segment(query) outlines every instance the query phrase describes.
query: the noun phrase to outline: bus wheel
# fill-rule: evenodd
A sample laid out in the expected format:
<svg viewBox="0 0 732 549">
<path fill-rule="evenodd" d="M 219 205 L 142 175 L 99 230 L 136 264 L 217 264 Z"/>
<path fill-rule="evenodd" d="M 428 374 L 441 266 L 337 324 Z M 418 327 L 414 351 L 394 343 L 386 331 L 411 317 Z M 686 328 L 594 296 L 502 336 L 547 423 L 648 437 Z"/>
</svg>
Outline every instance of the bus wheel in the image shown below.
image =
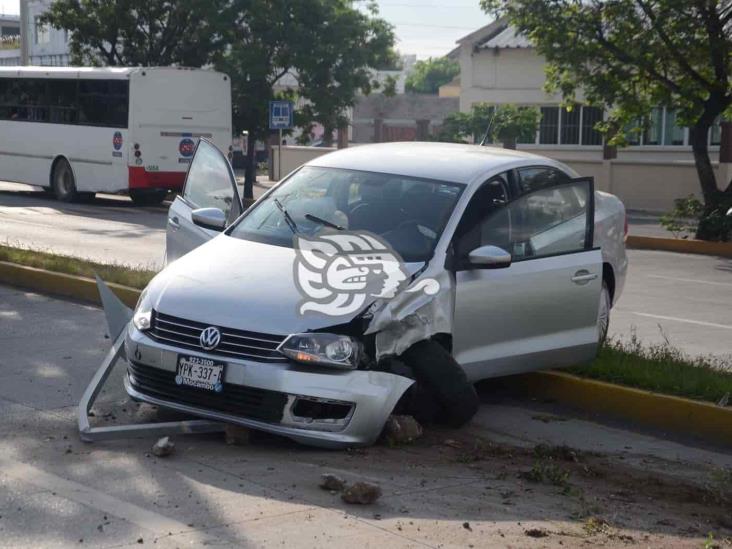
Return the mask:
<svg viewBox="0 0 732 549">
<path fill-rule="evenodd" d="M 159 205 L 166 197 L 169 191 L 156 189 L 152 190 L 145 189 L 143 190 L 130 190 L 129 194 L 134 204 L 138 206 L 150 206 Z"/>
<path fill-rule="evenodd" d="M 76 200 L 78 196 L 75 183 L 74 175 L 68 162 L 63 158 L 58 160 L 54 168 L 52 178 L 52 188 L 57 200 L 65 202 L 72 202 Z"/>
</svg>

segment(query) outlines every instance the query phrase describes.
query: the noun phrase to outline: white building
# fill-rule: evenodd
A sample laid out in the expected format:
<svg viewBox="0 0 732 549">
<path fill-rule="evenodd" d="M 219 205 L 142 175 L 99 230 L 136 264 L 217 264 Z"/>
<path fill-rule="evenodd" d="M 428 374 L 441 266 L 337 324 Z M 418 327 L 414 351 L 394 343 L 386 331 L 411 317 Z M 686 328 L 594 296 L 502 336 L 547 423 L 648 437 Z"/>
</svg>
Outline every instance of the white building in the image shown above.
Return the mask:
<svg viewBox="0 0 732 549">
<path fill-rule="evenodd" d="M 12 15 L 0 14 L 0 66 L 12 66 L 20 64 L 20 23 L 18 15 Z"/>
<path fill-rule="evenodd" d="M 67 31 L 54 29 L 48 25 L 41 24 L 40 18 L 48 9 L 54 0 L 20 0 L 21 14 L 21 51 L 25 65 L 58 66 L 66 66 L 70 65 L 69 44 L 69 35 Z"/>
<path fill-rule="evenodd" d="M 673 206 L 673 199 L 699 193 L 699 186 L 686 128 L 678 127 L 673 110 L 660 107 L 651 112 L 649 124 L 643 133 L 632 138 L 628 147 L 618 150 L 615 158 L 610 150 L 604 150 L 602 137 L 594 128 L 595 123 L 603 119 L 603 110 L 596 107 L 580 106 L 569 111 L 560 107 L 561 97 L 544 92 L 545 74 L 545 61 L 526 38 L 500 19 L 458 40 L 458 47 L 449 55 L 460 62 L 460 111 L 469 112 L 473 103 L 484 102 L 495 105 L 512 104 L 538 107 L 542 115 L 540 126 L 533 140 L 519 144 L 518 148 L 531 150 L 566 162 L 582 174 L 594 176 L 599 187 L 619 195 L 630 209 L 667 210 Z M 720 131 L 718 125 L 710 134 L 710 150 L 720 186 L 725 187 L 732 176 L 730 164 L 719 164 Z"/>
</svg>

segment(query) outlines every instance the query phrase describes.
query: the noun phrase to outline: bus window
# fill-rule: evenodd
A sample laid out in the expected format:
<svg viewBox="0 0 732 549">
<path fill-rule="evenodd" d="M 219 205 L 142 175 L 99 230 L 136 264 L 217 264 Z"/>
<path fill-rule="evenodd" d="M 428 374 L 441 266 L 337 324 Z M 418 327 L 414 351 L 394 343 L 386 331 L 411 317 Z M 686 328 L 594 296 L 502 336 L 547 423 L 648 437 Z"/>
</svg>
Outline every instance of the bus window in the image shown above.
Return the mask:
<svg viewBox="0 0 732 549">
<path fill-rule="evenodd" d="M 62 124 L 74 124 L 78 122 L 78 82 L 75 80 L 57 79 L 49 81 L 48 96 L 48 102 L 50 110 L 50 122 Z"/>
<path fill-rule="evenodd" d="M 79 124 L 88 125 L 123 128 L 127 128 L 128 120 L 129 90 L 129 82 L 122 80 L 79 80 Z"/>
</svg>

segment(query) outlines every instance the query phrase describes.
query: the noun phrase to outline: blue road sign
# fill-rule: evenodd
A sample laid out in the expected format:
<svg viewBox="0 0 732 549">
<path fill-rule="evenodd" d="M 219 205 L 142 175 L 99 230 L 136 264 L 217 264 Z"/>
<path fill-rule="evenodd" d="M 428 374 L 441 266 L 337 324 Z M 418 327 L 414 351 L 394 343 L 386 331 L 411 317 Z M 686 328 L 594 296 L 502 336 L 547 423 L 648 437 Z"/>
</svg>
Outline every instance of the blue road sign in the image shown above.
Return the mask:
<svg viewBox="0 0 732 549">
<path fill-rule="evenodd" d="M 273 130 L 282 130 L 291 129 L 293 126 L 294 104 L 290 101 L 281 101 L 270 101 L 269 108 L 269 127 Z"/>
</svg>

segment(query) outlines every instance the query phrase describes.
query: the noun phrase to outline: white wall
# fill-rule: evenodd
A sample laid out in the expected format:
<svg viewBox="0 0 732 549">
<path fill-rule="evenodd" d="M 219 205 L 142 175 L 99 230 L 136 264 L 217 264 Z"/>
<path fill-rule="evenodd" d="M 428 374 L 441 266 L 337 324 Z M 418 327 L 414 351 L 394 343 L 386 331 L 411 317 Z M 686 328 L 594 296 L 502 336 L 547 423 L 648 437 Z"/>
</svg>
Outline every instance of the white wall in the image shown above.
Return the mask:
<svg viewBox="0 0 732 549">
<path fill-rule="evenodd" d="M 68 38 L 66 31 L 49 28 L 47 33 L 48 37 L 48 41 L 41 43 L 37 43 L 37 36 L 35 23 L 35 19 L 47 11 L 53 0 L 28 0 L 28 21 L 24 39 L 28 42 L 29 64 L 34 65 L 68 65 L 70 61 L 69 57 Z"/>
<path fill-rule="evenodd" d="M 292 146 L 281 146 L 282 152 L 281 174 L 279 167 L 279 147 L 275 146 L 272 150 L 274 170 L 270 177 L 271 180 L 278 181 L 300 166 L 313 159 L 336 150 L 336 148 L 322 147 Z"/>
</svg>

